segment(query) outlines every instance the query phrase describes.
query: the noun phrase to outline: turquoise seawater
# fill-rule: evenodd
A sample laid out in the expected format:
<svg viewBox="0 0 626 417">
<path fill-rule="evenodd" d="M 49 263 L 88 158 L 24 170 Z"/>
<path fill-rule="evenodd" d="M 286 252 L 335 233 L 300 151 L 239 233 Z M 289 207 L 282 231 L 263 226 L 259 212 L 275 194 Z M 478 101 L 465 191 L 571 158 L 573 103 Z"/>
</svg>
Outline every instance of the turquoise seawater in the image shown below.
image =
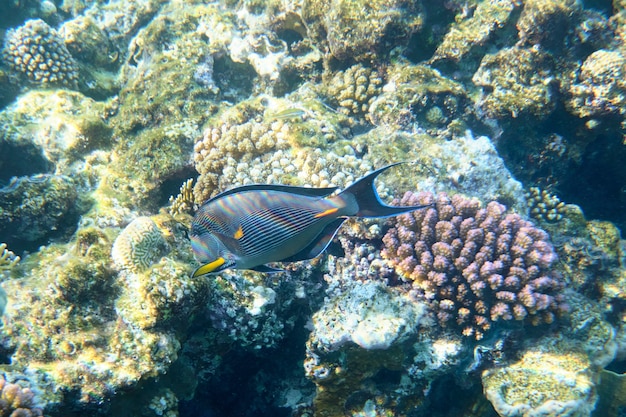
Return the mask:
<svg viewBox="0 0 626 417">
<path fill-rule="evenodd" d="M 436 416 L 619 416 L 625 414 L 626 248 L 621 232 L 626 225 L 626 11 L 625 1 L 521 0 L 353 0 L 241 1 L 119 0 L 95 1 L 27 0 L 0 3 L 0 312 L 0 416 Z M 383 204 L 425 207 L 404 215 L 368 218 L 380 208 L 373 195 L 339 198 L 334 195 L 376 169 L 399 162 L 373 183 Z M 312 193 L 291 187 L 289 198 L 251 196 L 244 187 L 227 203 L 213 204 L 196 217 L 202 204 L 225 191 L 255 184 L 329 189 Z M 268 248 L 255 265 L 281 269 L 275 273 L 219 267 L 238 265 Z M 219 273 L 193 276 L 204 262 Z M 301 203 L 313 194 L 324 201 Z"/>
</svg>

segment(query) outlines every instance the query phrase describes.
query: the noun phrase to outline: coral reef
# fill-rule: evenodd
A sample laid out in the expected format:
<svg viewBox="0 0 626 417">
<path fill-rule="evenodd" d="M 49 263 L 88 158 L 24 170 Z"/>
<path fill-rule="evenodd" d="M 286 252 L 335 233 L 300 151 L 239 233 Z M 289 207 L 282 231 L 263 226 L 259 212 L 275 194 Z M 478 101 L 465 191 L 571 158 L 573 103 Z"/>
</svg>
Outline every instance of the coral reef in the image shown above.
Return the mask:
<svg viewBox="0 0 626 417">
<path fill-rule="evenodd" d="M 313 330 L 307 342 L 307 352 L 304 366 L 307 377 L 313 380 L 318 389 L 313 403 L 318 416 L 344 415 L 352 408 L 367 407 L 368 399 L 378 399 L 387 406 L 394 403 L 394 390 L 383 392 L 378 391 L 373 376 L 379 372 L 401 369 L 405 358 L 415 355 L 410 341 L 413 334 L 428 324 L 425 305 L 412 299 L 406 294 L 386 286 L 379 282 L 374 281 L 362 283 L 357 282 L 343 293 L 334 297 L 313 315 Z M 354 392 L 361 392 L 360 398 L 349 399 Z M 403 386 L 395 392 L 411 391 L 409 387 Z M 396 404 L 399 409 L 405 404 Z"/>
<path fill-rule="evenodd" d="M 368 60 L 380 59 L 380 56 L 385 56 L 396 44 L 401 44 L 414 33 L 420 30 L 423 20 L 421 3 L 416 1 L 396 0 L 390 2 L 377 0 L 365 3 L 359 0 L 308 0 L 302 6 L 302 14 L 305 22 L 312 32 L 311 36 L 324 45 L 334 57 L 340 60 L 353 60 L 362 62 Z"/>
<path fill-rule="evenodd" d="M 431 60 L 433 62 L 440 60 L 448 60 L 459 61 L 465 58 L 472 50 L 484 45 L 493 34 L 493 33 L 507 24 L 516 5 L 516 1 L 506 0 L 501 0 L 492 2 L 478 2 L 475 9 L 471 15 L 465 9 L 461 16 L 461 20 L 452 26 L 438 46 Z"/>
<path fill-rule="evenodd" d="M 8 382 L 3 375 L 0 379 L 0 416 L 7 417 L 30 417 L 43 416 L 41 409 L 36 406 L 36 401 L 35 394 L 28 388 L 24 388 L 17 384 Z"/>
<path fill-rule="evenodd" d="M 9 269 L 15 266 L 21 260 L 20 256 L 15 255 L 11 250 L 7 249 L 7 243 L 0 243 L 0 270 L 5 269 Z"/>
<path fill-rule="evenodd" d="M 169 211 L 171 215 L 175 215 L 185 213 L 192 214 L 194 210 L 193 180 L 194 179 L 188 179 L 181 185 L 179 193 L 175 196 L 170 196 L 169 202 L 170 204 Z"/>
<path fill-rule="evenodd" d="M 467 100 L 466 94 L 462 85 L 451 79 L 444 76 L 437 70 L 425 65 L 411 65 L 401 61 L 386 69 L 386 76 L 387 83 L 382 86 L 381 94 L 375 98 L 369 107 L 368 119 L 375 125 L 385 125 L 391 128 L 412 131 L 418 126 L 426 128 L 433 127 L 441 128 L 450 126 L 451 133 L 458 135 L 464 135 L 466 128 L 461 127 L 452 128 L 455 124 L 464 126 L 465 122 L 459 123 L 458 119 L 463 105 Z M 438 114 L 437 118 L 432 118 L 433 114 Z"/>
<path fill-rule="evenodd" d="M 399 216 L 383 239 L 384 247 L 381 253 L 405 279 L 412 281 L 415 288 L 424 292 L 424 296 L 433 303 L 439 321 L 442 325 L 459 328 L 465 336 L 481 339 L 500 320 L 529 320 L 532 324 L 551 323 L 566 307 L 560 294 L 563 284 L 561 278 L 551 270 L 557 256 L 548 240 L 547 233 L 515 214 L 506 214 L 506 208 L 495 201 L 480 209 L 480 202 L 457 195 L 450 197 L 442 193 L 435 197 L 429 193 L 414 194 L 409 192 L 400 201 L 401 205 L 430 204 L 434 207 Z"/>
<path fill-rule="evenodd" d="M 195 144 L 194 151 L 194 160 L 196 168 L 200 175 L 194 190 L 197 199 L 203 201 L 222 188 L 219 183 L 224 171 L 228 172 L 227 166 L 231 160 L 235 162 L 244 159 L 244 154 L 248 158 L 287 148 L 289 144 L 285 137 L 289 130 L 289 124 L 279 120 L 269 123 L 260 123 L 253 119 L 245 121 L 245 113 L 238 109 L 234 109 L 223 117 L 227 120 L 220 126 L 210 127 L 205 131 L 202 139 Z M 241 109 L 248 112 L 253 109 L 245 108 Z"/>
<path fill-rule="evenodd" d="M 201 307 L 202 301 L 206 299 L 207 285 L 205 280 L 188 278 L 189 270 L 187 264 L 165 257 L 140 274 L 130 273 L 122 273 L 125 285 L 120 296 L 116 302 L 116 308 L 120 316 L 126 321 L 142 329 L 160 328 L 177 325 L 185 327 L 187 318 Z"/>
<path fill-rule="evenodd" d="M 537 187 L 530 187 L 528 191 L 528 199 L 530 214 L 530 216 L 537 220 L 548 222 L 557 222 L 562 219 L 565 207 L 565 203 L 561 202 L 557 196 Z"/>
<path fill-rule="evenodd" d="M 574 351 L 584 353 L 592 366 L 596 369 L 601 369 L 607 366 L 615 359 L 619 349 L 616 330 L 607 320 L 602 310 L 602 305 L 575 292 L 567 291 L 566 297 L 570 312 L 565 319 L 565 324 L 570 330 L 566 336 L 560 335 L 554 337 L 553 342 L 561 338 L 559 342 L 566 348 L 561 351 Z"/>
<path fill-rule="evenodd" d="M 51 245 L 20 262 L 15 272 L 28 275 L 21 279 L 10 279 L 4 283 L 9 299 L 21 301 L 9 303 L 6 313 L 9 318 L 2 329 L 0 339 L 5 352 L 10 352 L 12 374 L 22 375 L 40 392 L 42 405 L 61 404 L 65 401 L 87 409 L 110 398 L 122 388 L 133 389 L 151 377 L 165 373 L 176 359 L 180 344 L 175 332 L 184 332 L 194 311 L 204 304 L 206 283 L 185 279 L 191 272 L 192 254 L 183 229 L 167 214 L 140 220 L 158 229 L 167 244 L 161 259 L 150 259 L 150 265 L 134 273 L 127 269 L 116 271 L 110 254 L 117 232 L 108 227 L 104 229 L 89 224 L 81 226 L 69 244 Z M 74 392 L 72 401 L 65 397 L 66 392 Z M 119 257 L 132 260 L 131 253 Z"/>
<path fill-rule="evenodd" d="M 4 58 L 12 69 L 26 77 L 31 82 L 43 85 L 60 85 L 77 88 L 79 80 L 78 68 L 72 56 L 57 32 L 41 19 L 28 20 L 24 25 L 8 32 L 3 52 Z"/>
<path fill-rule="evenodd" d="M 590 416 L 595 406 L 596 396 L 591 369 L 588 359 L 582 354 L 529 349 L 521 356 L 520 360 L 510 365 L 485 371 L 482 376 L 484 393 L 500 416 L 554 416 L 565 415 L 579 417 Z"/>
<path fill-rule="evenodd" d="M 134 220 L 125 228 L 116 239 L 113 245 L 111 255 L 114 263 L 121 269 L 126 269 L 132 272 L 136 272 L 144 270 L 157 261 L 160 257 L 167 249 L 167 244 L 161 231 L 153 220 L 148 217 L 139 217 Z"/>
<path fill-rule="evenodd" d="M 411 333 L 416 331 L 424 319 L 426 311 L 426 305 L 409 299 L 400 293 L 388 290 L 379 283 L 363 284 L 356 283 L 352 290 L 339 296 L 323 306 L 313 317 L 313 330 L 309 348 L 319 352 L 329 352 L 338 350 L 345 344 L 355 344 L 366 350 L 385 350 L 407 338 Z M 309 365 L 305 365 L 305 369 L 321 378 L 318 370 L 309 369 Z"/>
<path fill-rule="evenodd" d="M 366 157 L 357 158 L 355 149 L 347 143 L 338 141 L 341 134 L 330 120 L 325 120 L 318 112 L 334 113 L 320 105 L 318 101 L 311 103 L 312 110 L 304 112 L 307 116 L 305 120 L 292 120 L 275 116 L 274 106 L 282 110 L 288 103 L 270 101 L 265 107 L 262 100 L 253 99 L 227 109 L 209 121 L 203 135 L 196 143 L 194 149 L 195 168 L 200 174 L 194 189 L 195 203 L 200 203 L 219 192 L 237 185 L 253 183 L 270 183 L 279 182 L 284 184 L 326 187 L 333 185 L 343 187 L 372 168 Z M 322 143 L 327 150 L 322 152 Z"/>
<path fill-rule="evenodd" d="M 119 54 L 113 47 L 106 34 L 90 16 L 78 16 L 77 17 L 64 23 L 59 30 L 59 34 L 63 39 L 67 49 L 75 59 L 94 66 L 101 69 L 111 67 L 118 59 Z"/>
<path fill-rule="evenodd" d="M 515 118 L 525 116 L 545 117 L 553 111 L 556 105 L 555 97 L 550 80 L 554 78 L 555 64 L 553 56 L 544 52 L 539 48 L 525 48 L 517 47 L 503 49 L 495 53 L 485 55 L 478 69 L 471 79 L 475 84 L 483 88 L 483 96 L 479 101 L 479 106 L 489 117 L 500 118 L 508 116 Z"/>
<path fill-rule="evenodd" d="M 288 321 L 283 315 L 290 302 L 286 299 L 280 300 L 276 290 L 260 282 L 259 277 L 250 276 L 242 277 L 232 275 L 227 277 L 219 276 L 210 282 L 210 308 L 207 313 L 211 322 L 216 329 L 220 330 L 239 346 L 256 350 L 269 347 L 275 347 L 289 329 Z"/>
<path fill-rule="evenodd" d="M 568 31 L 568 22 L 576 20 L 578 14 L 581 10 L 580 3 L 574 0 L 557 0 L 551 1 L 532 0 L 524 2 L 524 6 L 521 14 L 517 22 L 517 27 L 521 45 L 527 46 L 540 45 L 545 48 L 556 49 L 562 46 Z"/>
<path fill-rule="evenodd" d="M 184 327 L 186 318 L 201 306 L 207 295 L 207 283 L 205 279 L 189 278 L 191 259 L 189 243 L 183 234 L 183 228 L 166 213 L 150 217 L 139 217 L 131 222 L 116 238 L 111 251 L 111 257 L 117 267 L 121 269 L 119 275 L 124 284 L 119 297 L 116 301 L 116 310 L 123 320 L 142 329 L 163 328 L 176 325 Z"/>
<path fill-rule="evenodd" d="M 89 98 L 78 92 L 66 90 L 34 90 L 23 94 L 12 104 L 0 113 L 0 122 L 5 128 L 0 139 L 8 153 L 0 158 L 0 164 L 18 176 L 28 174 L 37 174 L 57 172 L 76 177 L 80 175 L 81 170 L 86 170 L 85 165 L 72 167 L 70 166 L 77 161 L 81 161 L 94 151 L 107 149 L 111 142 L 112 130 L 102 118 L 107 111 L 107 105 Z M 11 158 L 22 159 L 29 161 L 26 167 L 19 169 L 11 162 Z"/>
<path fill-rule="evenodd" d="M 381 91 L 383 82 L 383 78 L 379 72 L 363 66 L 359 64 L 333 75 L 333 77 L 328 84 L 326 94 L 332 104 L 337 106 L 337 110 L 351 116 L 358 117 L 367 113 L 372 102 Z"/>
<path fill-rule="evenodd" d="M 566 102 L 570 111 L 580 117 L 597 117 L 609 114 L 624 114 L 626 91 L 626 82 L 624 81 L 626 72 L 626 59 L 620 50 L 610 50 L 602 49 L 594 52 L 583 62 L 577 82 L 571 85 L 570 89 L 571 99 Z"/>
<path fill-rule="evenodd" d="M 7 238 L 23 243 L 35 243 L 47 237 L 51 237 L 73 231 L 76 225 L 75 221 L 81 210 L 81 206 L 75 183 L 72 179 L 65 176 L 43 174 L 27 177 L 13 178 L 12 183 L 0 190 L 3 198 L 0 202 L 0 233 Z"/>
<path fill-rule="evenodd" d="M 0 327 L 1 415 L 248 415 L 341 416 L 589 414 L 597 395 L 603 401 L 601 369 L 626 356 L 626 246 L 612 222 L 623 217 L 624 148 L 619 139 L 624 131 L 624 46 L 626 42 L 624 0 L 600 3 L 569 0 L 486 1 L 346 0 L 186 2 L 167 0 L 28 0 L 1 2 L 4 49 L 0 73 L 0 171 L 0 259 Z M 190 278 L 195 263 L 186 233 L 192 211 L 207 198 L 239 184 L 266 183 L 343 188 L 375 167 L 406 160 L 375 182 L 383 201 L 410 190 L 421 190 L 396 204 L 432 202 L 433 206 L 399 218 L 347 221 L 323 255 L 313 260 L 284 265 L 286 272 L 269 275 L 231 270 L 211 277 Z M 7 409 L 18 390 L 24 403 L 44 411 Z M 552 193 L 585 207 L 586 221 L 580 207 L 561 203 Z M 549 235 L 522 217 L 528 213 L 546 231 Z M 600 198 L 584 198 L 591 188 Z M 524 325 L 555 323 L 536 329 Z"/>
</svg>

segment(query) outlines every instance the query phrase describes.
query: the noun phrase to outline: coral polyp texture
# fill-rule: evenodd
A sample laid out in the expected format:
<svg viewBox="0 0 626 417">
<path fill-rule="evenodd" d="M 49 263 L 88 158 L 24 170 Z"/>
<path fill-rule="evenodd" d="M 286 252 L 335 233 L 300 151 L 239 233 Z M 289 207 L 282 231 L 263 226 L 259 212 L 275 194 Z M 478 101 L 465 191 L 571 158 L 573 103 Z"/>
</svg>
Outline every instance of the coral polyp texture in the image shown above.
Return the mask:
<svg viewBox="0 0 626 417">
<path fill-rule="evenodd" d="M 139 217 L 134 220 L 122 231 L 113 244 L 111 255 L 114 262 L 120 269 L 125 269 L 134 272 L 145 270 L 159 258 L 166 248 L 167 244 L 162 233 L 153 220 L 148 217 Z"/>
<path fill-rule="evenodd" d="M 528 320 L 534 325 L 553 322 L 556 315 L 567 308 L 560 295 L 564 283 L 552 268 L 557 256 L 545 232 L 516 214 L 506 212 L 505 206 L 493 201 L 483 208 L 478 200 L 468 199 L 460 195 L 449 196 L 443 193 L 436 196 L 430 193 L 407 193 L 401 199 L 401 205 L 415 205 L 432 204 L 432 207 L 397 217 L 394 225 L 383 238 L 384 247 L 380 254 L 393 264 L 397 272 L 421 291 L 426 299 L 431 300 L 439 321 L 444 326 L 460 328 L 464 336 L 472 336 L 479 340 L 499 321 L 516 320 Z"/>
<path fill-rule="evenodd" d="M 565 203 L 560 200 L 557 196 L 544 189 L 541 189 L 537 187 L 530 187 L 528 191 L 527 196 L 531 217 L 539 221 L 553 222 L 557 222 L 561 220 L 565 211 Z"/>
<path fill-rule="evenodd" d="M 74 87 L 78 85 L 79 73 L 76 63 L 58 33 L 41 19 L 28 20 L 24 25 L 14 30 L 10 30 L 7 35 L 3 52 L 4 58 L 13 70 L 27 77 L 31 82 L 44 85 L 60 85 Z"/>
</svg>

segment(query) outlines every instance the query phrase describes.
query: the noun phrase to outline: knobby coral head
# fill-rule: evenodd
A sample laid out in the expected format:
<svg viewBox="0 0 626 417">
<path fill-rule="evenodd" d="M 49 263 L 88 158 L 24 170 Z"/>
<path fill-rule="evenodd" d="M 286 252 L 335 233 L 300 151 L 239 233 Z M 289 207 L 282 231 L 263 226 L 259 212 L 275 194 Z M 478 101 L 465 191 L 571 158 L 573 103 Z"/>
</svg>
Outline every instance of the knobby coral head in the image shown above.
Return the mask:
<svg viewBox="0 0 626 417">
<path fill-rule="evenodd" d="M 500 320 L 527 320 L 534 325 L 554 322 L 555 316 L 568 309 L 561 294 L 563 283 L 559 274 L 551 269 L 557 258 L 546 232 L 516 214 L 506 212 L 506 207 L 494 200 L 482 208 L 479 201 L 458 195 L 407 192 L 400 201 L 400 205 L 413 205 L 434 204 L 429 208 L 412 212 L 393 219 L 395 223 L 383 238 L 382 256 L 392 264 L 399 275 L 408 280 L 431 302 L 440 323 L 445 326 L 458 327 L 464 336 L 473 336 L 478 340 Z"/>
</svg>

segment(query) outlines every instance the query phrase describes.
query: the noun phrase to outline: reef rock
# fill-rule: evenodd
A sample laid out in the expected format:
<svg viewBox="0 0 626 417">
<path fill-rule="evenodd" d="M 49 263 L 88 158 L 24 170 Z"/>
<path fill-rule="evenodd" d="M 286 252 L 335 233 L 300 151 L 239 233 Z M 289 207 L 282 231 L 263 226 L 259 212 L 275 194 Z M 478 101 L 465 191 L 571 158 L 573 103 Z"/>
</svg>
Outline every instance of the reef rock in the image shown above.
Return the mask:
<svg viewBox="0 0 626 417">
<path fill-rule="evenodd" d="M 510 365 L 485 371 L 482 376 L 484 393 L 501 417 L 555 417 L 559 416 L 578 417 L 590 416 L 595 407 L 596 397 L 591 366 L 585 355 L 573 352 L 548 352 L 537 349 L 529 349 L 522 356 L 520 360 Z"/>
<path fill-rule="evenodd" d="M 408 335 L 416 331 L 425 313 L 426 307 L 422 304 L 413 302 L 403 295 L 385 287 L 379 283 L 373 282 L 356 286 L 346 293 L 325 304 L 313 317 L 313 331 L 309 344 L 322 351 L 328 352 L 337 350 L 350 342 L 354 343 L 364 349 L 387 349 L 394 344 L 400 342 Z"/>
</svg>

